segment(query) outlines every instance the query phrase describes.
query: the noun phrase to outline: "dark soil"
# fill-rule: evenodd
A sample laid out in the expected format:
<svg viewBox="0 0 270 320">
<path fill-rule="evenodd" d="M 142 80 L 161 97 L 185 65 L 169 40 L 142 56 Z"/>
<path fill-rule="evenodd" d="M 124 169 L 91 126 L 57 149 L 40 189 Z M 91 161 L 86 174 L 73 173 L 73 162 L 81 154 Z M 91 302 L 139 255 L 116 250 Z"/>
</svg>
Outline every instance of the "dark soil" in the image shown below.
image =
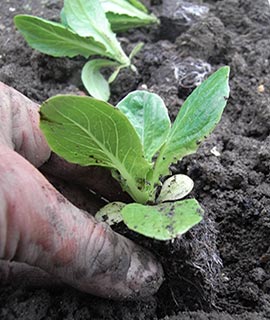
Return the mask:
<svg viewBox="0 0 270 320">
<path fill-rule="evenodd" d="M 136 76 L 128 71 L 123 72 L 112 88 L 112 103 L 116 102 L 133 89 L 145 87 L 163 97 L 169 109 L 171 118 L 174 119 L 183 101 L 196 85 L 209 73 L 223 65 L 231 65 L 231 95 L 221 122 L 210 138 L 202 144 L 197 154 L 187 157 L 180 163 L 172 167 L 172 171 L 186 173 L 194 180 L 196 186 L 193 194 L 205 208 L 204 222 L 180 239 L 170 243 L 158 243 L 132 234 L 126 230 L 122 232 L 152 250 L 162 260 L 167 279 L 156 296 L 140 302 L 113 302 L 93 297 L 68 288 L 32 289 L 5 287 L 0 288 L 0 319 L 138 319 L 225 320 L 270 319 L 270 62 L 270 7 L 267 0 L 251 0 L 189 1 L 199 6 L 202 15 L 185 18 L 177 8 L 181 1 L 170 0 L 146 2 L 161 18 L 161 26 L 133 31 L 120 36 L 128 52 L 140 39 L 147 43 L 135 60 L 140 75 Z M 18 13 L 27 13 L 57 20 L 62 3 L 56 0 L 2 0 L 0 12 L 0 80 L 14 87 L 33 100 L 40 102 L 57 93 L 76 92 L 83 89 L 80 79 L 80 70 L 85 61 L 81 58 L 71 59 L 55 59 L 36 52 L 29 48 L 13 26 L 12 17 Z"/>
</svg>

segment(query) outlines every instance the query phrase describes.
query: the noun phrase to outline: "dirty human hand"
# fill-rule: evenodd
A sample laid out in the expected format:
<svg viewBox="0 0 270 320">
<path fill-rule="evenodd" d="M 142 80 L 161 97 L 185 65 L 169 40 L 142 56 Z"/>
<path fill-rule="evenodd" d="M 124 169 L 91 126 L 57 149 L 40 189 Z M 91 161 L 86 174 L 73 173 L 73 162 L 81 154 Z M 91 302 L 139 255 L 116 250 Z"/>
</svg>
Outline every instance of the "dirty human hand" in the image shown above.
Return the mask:
<svg viewBox="0 0 270 320">
<path fill-rule="evenodd" d="M 142 297 L 150 295 L 156 292 L 163 280 L 163 271 L 160 265 L 151 254 L 129 240 L 120 235 L 113 232 L 106 224 L 97 222 L 86 212 L 77 208 L 55 189 L 37 169 L 49 159 L 51 152 L 38 126 L 39 118 L 37 105 L 10 87 L 0 83 L 0 283 L 7 283 L 14 278 L 23 279 L 32 277 L 36 281 L 52 282 L 52 280 L 70 285 L 80 290 L 100 296 L 116 299 Z M 47 173 L 73 178 L 76 183 L 83 184 L 87 187 L 96 181 L 102 181 L 102 172 L 97 168 L 82 168 L 78 166 L 66 164 L 55 156 L 45 167 Z M 110 187 L 111 178 L 105 173 L 105 182 L 100 184 L 100 188 L 107 186 L 107 190 L 111 190 L 108 195 L 112 197 L 115 187 Z M 95 180 L 95 174 L 100 176 Z"/>
</svg>

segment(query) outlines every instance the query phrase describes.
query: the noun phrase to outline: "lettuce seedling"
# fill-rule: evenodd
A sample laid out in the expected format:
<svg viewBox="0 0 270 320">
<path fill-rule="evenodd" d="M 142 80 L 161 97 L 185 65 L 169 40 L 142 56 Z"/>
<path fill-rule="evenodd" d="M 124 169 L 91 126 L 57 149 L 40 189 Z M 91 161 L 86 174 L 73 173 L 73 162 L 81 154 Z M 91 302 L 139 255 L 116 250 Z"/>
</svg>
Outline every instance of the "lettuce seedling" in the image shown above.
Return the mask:
<svg viewBox="0 0 270 320">
<path fill-rule="evenodd" d="M 29 15 L 17 15 L 14 19 L 14 23 L 30 46 L 43 53 L 56 57 L 72 57 L 80 55 L 86 58 L 95 55 L 110 58 L 108 59 L 97 59 L 87 62 L 83 68 L 82 73 L 82 81 L 89 94 L 101 100 L 108 101 L 110 94 L 109 83 L 115 80 L 119 72 L 123 68 L 129 67 L 133 70 L 136 70 L 131 61 L 135 53 L 142 47 L 141 42 L 136 46 L 129 57 L 124 52 L 112 29 L 116 31 L 122 31 L 132 27 L 136 27 L 157 22 L 157 18 L 148 14 L 144 6 L 137 0 L 65 0 L 63 8 L 61 12 L 61 23 L 52 22 L 41 18 Z M 107 81 L 99 71 L 105 67 L 112 67 L 114 71 Z"/>
<path fill-rule="evenodd" d="M 229 92 L 228 80 L 229 74 L 229 67 L 222 67 L 192 92 L 181 108 L 173 124 L 171 124 L 167 110 L 161 98 L 155 94 L 144 91 L 136 91 L 131 93 L 121 101 L 115 107 L 103 101 L 88 97 L 66 95 L 53 97 L 42 104 L 40 111 L 41 121 L 40 126 L 52 150 L 70 162 L 86 166 L 92 165 L 105 167 L 111 170 L 113 177 L 118 180 L 124 191 L 128 192 L 136 203 L 129 204 L 117 203 L 111 203 L 97 215 L 98 217 L 111 216 L 108 220 L 117 222 L 122 219 L 129 228 L 137 232 L 156 239 L 163 240 L 171 239 L 180 235 L 199 222 L 202 218 L 202 209 L 195 199 L 178 200 L 187 195 L 191 191 L 193 184 L 192 180 L 184 175 L 178 175 L 165 179 L 171 174 L 169 168 L 171 164 L 196 151 L 200 142 L 208 136 L 219 121 L 228 98 Z"/>
</svg>

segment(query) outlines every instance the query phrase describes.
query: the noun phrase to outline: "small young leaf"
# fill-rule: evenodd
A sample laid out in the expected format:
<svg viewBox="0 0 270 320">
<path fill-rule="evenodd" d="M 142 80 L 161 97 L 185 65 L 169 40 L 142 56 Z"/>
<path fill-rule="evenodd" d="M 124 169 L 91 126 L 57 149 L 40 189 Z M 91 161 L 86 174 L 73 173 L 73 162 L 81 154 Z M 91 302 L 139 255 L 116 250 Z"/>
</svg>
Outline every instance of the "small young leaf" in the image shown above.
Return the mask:
<svg viewBox="0 0 270 320">
<path fill-rule="evenodd" d="M 130 61 L 131 60 L 140 52 L 144 45 L 144 43 L 143 42 L 139 42 L 132 50 L 129 56 Z"/>
<path fill-rule="evenodd" d="M 135 7 L 140 10 L 146 13 L 149 11 L 147 9 L 140 1 L 136 0 L 124 0 L 127 1 Z"/>
<path fill-rule="evenodd" d="M 125 203 L 119 202 L 112 202 L 106 205 L 97 212 L 95 216 L 96 220 L 100 222 L 105 222 L 111 226 L 119 223 L 123 221 L 123 217 L 122 216 L 121 211 L 126 205 Z"/>
<path fill-rule="evenodd" d="M 195 199 L 189 199 L 187 200 L 179 201 L 171 203 L 164 203 L 154 206 L 147 206 L 135 203 L 126 205 L 121 211 L 124 223 L 128 226 L 128 228 L 145 236 L 159 240 L 170 240 L 188 231 L 192 227 L 201 221 L 203 211 L 198 203 Z"/>
<path fill-rule="evenodd" d="M 121 64 L 129 65 L 129 60 L 123 51 L 120 44 L 117 39 L 115 34 L 112 31 L 108 20 L 103 9 L 99 0 L 83 1 L 85 0 L 64 0 L 64 9 L 66 20 L 69 26 L 78 34 L 83 37 L 93 37 L 95 41 L 102 44 L 106 47 L 107 51 L 106 55 L 116 60 Z"/>
<path fill-rule="evenodd" d="M 183 198 L 191 192 L 194 186 L 194 183 L 192 179 L 185 175 L 181 174 L 177 174 L 169 178 L 163 183 L 157 202 L 173 201 L 182 199 Z"/>
<path fill-rule="evenodd" d="M 150 15 L 143 11 L 139 9 L 128 1 L 124 0 L 101 0 L 102 6 L 106 13 L 107 18 L 110 22 L 112 29 L 116 32 L 128 30 L 128 29 L 142 26 L 158 22 L 158 19 L 154 15 Z"/>
<path fill-rule="evenodd" d="M 210 134 L 220 120 L 223 111 L 229 95 L 229 87 L 228 83 L 229 75 L 229 67 L 222 67 L 212 75 L 191 93 L 184 103 L 179 112 L 166 142 L 161 149 L 155 165 L 153 180 L 153 184 L 158 181 L 160 176 L 168 174 L 170 164 L 179 160 L 189 154 L 196 152 L 197 149 L 200 142 Z"/>
<path fill-rule="evenodd" d="M 141 144 L 138 135 L 126 117 L 117 109 L 105 102 L 88 97 L 63 95 L 51 98 L 43 103 L 40 110 L 41 121 L 40 126 L 52 150 L 56 153 L 70 162 L 79 164 L 83 166 L 92 165 L 101 166 L 118 170 L 128 186 L 127 190 L 134 199 L 136 201 L 144 203 L 148 200 L 148 196 L 144 192 L 144 190 L 139 190 L 143 185 L 147 174 L 151 166 L 144 158 Z"/>
<path fill-rule="evenodd" d="M 61 24 L 45 20 L 45 19 L 27 15 L 18 15 L 13 19 L 16 26 L 23 35 L 28 44 L 33 48 L 43 53 L 56 57 L 61 57 L 66 56 L 71 58 L 77 55 L 81 55 L 87 58 L 91 55 L 106 55 L 106 49 L 102 44 L 96 43 L 92 38 L 83 38 Z"/>
<path fill-rule="evenodd" d="M 125 98 L 118 103 L 117 108 L 121 110 L 127 117 L 132 124 L 141 140 L 145 156 L 148 161 L 152 161 L 152 158 L 164 143 L 168 135 L 170 128 L 170 121 L 167 109 L 162 99 L 158 95 L 144 91 L 134 91 L 126 96 Z"/>
<path fill-rule="evenodd" d="M 117 77 L 119 73 L 123 67 L 121 65 L 119 66 L 118 66 L 110 76 L 108 80 L 108 83 L 111 84 Z"/>
<path fill-rule="evenodd" d="M 82 81 L 89 94 L 95 98 L 105 101 L 109 100 L 110 94 L 110 90 L 108 82 L 100 72 L 100 69 L 104 67 L 112 66 L 116 66 L 119 64 L 115 62 L 110 60 L 102 59 L 96 59 L 94 60 L 88 61 L 84 66 L 82 70 L 82 74 L 81 75 Z"/>
</svg>

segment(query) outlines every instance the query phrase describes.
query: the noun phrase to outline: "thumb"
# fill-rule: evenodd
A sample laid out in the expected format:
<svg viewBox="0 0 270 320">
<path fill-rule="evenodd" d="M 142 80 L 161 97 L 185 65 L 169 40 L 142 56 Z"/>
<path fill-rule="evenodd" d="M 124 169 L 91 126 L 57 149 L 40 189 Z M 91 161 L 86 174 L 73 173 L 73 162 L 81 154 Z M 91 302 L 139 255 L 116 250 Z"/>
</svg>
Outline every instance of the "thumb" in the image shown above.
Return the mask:
<svg viewBox="0 0 270 320">
<path fill-rule="evenodd" d="M 97 295 L 114 299 L 142 297 L 153 294 L 158 290 L 163 278 L 163 272 L 160 265 L 151 254 L 124 237 L 115 233 L 105 223 L 98 223 L 84 212 L 75 207 L 53 188 L 45 178 L 27 161 L 9 148 L 2 145 L 0 149 L 0 230 L 0 259 L 22 262 L 38 267 L 68 284 L 81 290 Z"/>
</svg>

